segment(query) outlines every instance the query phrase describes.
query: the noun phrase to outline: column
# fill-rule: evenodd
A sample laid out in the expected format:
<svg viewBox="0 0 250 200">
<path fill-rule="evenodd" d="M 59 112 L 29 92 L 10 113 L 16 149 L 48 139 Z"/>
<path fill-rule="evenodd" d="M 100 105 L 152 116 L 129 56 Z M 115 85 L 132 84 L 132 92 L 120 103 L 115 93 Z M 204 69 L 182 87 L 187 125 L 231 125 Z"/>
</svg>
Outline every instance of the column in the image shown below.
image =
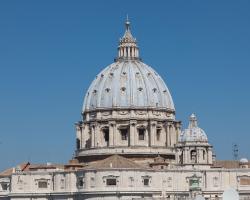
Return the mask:
<svg viewBox="0 0 250 200">
<path fill-rule="evenodd" d="M 167 148 L 168 144 L 168 122 L 165 122 L 163 125 L 163 127 L 165 131 L 163 133 L 165 132 L 165 135 L 163 135 L 165 138 L 165 145 Z"/>
<path fill-rule="evenodd" d="M 128 57 L 132 56 L 130 54 L 130 47 L 127 47 L 128 51 Z"/>
<path fill-rule="evenodd" d="M 82 140 L 82 144 L 83 148 L 86 148 L 86 144 L 88 139 L 90 138 L 89 133 L 90 133 L 90 129 L 89 125 L 85 124 L 83 129 Z M 89 149 L 89 146 L 88 147 Z"/>
<path fill-rule="evenodd" d="M 84 131 L 86 127 L 86 125 L 81 125 L 81 134 L 80 143 L 80 147 L 81 149 L 85 148 L 85 132 Z"/>
<path fill-rule="evenodd" d="M 114 145 L 114 126 L 115 122 L 111 121 L 109 123 L 109 146 L 113 147 Z"/>
<path fill-rule="evenodd" d="M 184 164 L 190 163 L 188 162 L 192 160 L 191 159 L 190 155 L 189 157 L 190 153 L 187 147 L 185 147 L 184 150 L 184 154 L 183 154 L 185 158 L 184 159 Z"/>
<path fill-rule="evenodd" d="M 207 152 L 207 156 L 208 162 L 206 163 L 210 164 L 213 164 L 213 156 L 212 147 L 208 147 Z"/>
<path fill-rule="evenodd" d="M 176 135 L 177 133 L 176 138 L 176 143 L 178 143 L 181 132 L 181 123 L 179 120 L 176 125 L 177 129 L 177 131 Z"/>
<path fill-rule="evenodd" d="M 95 146 L 95 126 L 93 125 L 91 125 L 91 148 L 94 148 Z"/>
<path fill-rule="evenodd" d="M 135 146 L 136 144 L 135 143 L 136 131 L 136 127 L 137 121 L 135 120 L 131 120 L 130 122 L 130 126 L 129 135 L 130 133 L 129 138 L 129 146 Z"/>
<path fill-rule="evenodd" d="M 170 123 L 167 123 L 167 147 L 170 147 L 171 146 L 171 142 L 170 133 L 171 135 L 170 130 Z"/>
<path fill-rule="evenodd" d="M 116 146 L 117 144 L 117 136 L 118 138 L 117 134 L 118 136 L 117 125 L 115 121 L 111 124 L 113 124 L 113 146 Z"/>
<path fill-rule="evenodd" d="M 100 134 L 101 136 L 100 132 L 100 128 L 99 124 L 96 124 L 95 129 L 95 147 L 97 147 L 101 146 L 101 141 Z"/>
<path fill-rule="evenodd" d="M 126 55 L 125 51 L 126 49 L 127 48 L 123 47 L 123 57 L 127 56 Z"/>
<path fill-rule="evenodd" d="M 154 146 L 155 145 L 155 141 L 156 129 L 156 122 L 155 121 L 151 121 L 150 124 L 150 141 L 149 146 Z"/>
<path fill-rule="evenodd" d="M 172 147 L 173 145 L 173 141 L 174 143 L 173 138 L 173 124 L 171 121 L 171 124 L 169 126 L 169 146 Z"/>
<path fill-rule="evenodd" d="M 76 138 L 81 140 L 81 131 L 80 124 L 76 124 Z"/>
<path fill-rule="evenodd" d="M 145 131 L 145 136 L 146 146 L 149 146 L 149 141 L 150 143 L 149 138 L 149 132 L 147 127 Z"/>
</svg>

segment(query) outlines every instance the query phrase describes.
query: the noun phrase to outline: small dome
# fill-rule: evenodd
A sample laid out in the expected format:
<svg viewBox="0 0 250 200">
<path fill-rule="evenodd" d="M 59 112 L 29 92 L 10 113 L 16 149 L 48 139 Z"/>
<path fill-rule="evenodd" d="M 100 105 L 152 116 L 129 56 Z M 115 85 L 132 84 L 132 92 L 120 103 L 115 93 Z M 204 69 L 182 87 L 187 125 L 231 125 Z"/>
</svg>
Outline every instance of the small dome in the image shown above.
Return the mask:
<svg viewBox="0 0 250 200">
<path fill-rule="evenodd" d="M 244 163 L 242 164 L 247 163 L 248 163 L 248 159 L 246 158 L 242 158 L 241 160 L 240 158 L 240 163 Z"/>
<path fill-rule="evenodd" d="M 174 104 L 170 93 L 166 85 L 161 77 L 150 67 L 139 60 L 121 60 L 114 63 L 105 68 L 96 78 L 91 84 L 85 97 L 83 108 L 83 112 L 86 112 L 94 110 L 99 109 L 128 108 L 146 108 L 144 109 L 152 108 L 168 110 L 174 111 Z"/>
<path fill-rule="evenodd" d="M 194 113 L 190 116 L 190 120 L 188 128 L 183 131 L 180 135 L 179 140 L 179 142 L 208 142 L 208 139 L 206 133 L 202 129 L 198 127 L 197 119 Z"/>
</svg>

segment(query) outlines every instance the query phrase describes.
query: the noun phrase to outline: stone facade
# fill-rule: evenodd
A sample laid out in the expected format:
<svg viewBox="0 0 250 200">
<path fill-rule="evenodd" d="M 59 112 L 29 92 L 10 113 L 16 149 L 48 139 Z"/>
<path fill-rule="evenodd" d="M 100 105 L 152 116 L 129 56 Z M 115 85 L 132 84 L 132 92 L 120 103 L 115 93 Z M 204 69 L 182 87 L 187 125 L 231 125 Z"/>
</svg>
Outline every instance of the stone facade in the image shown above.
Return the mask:
<svg viewBox="0 0 250 200">
<path fill-rule="evenodd" d="M 208 200 L 215 199 L 221 199 L 224 191 L 229 188 L 233 188 L 238 191 L 242 200 L 250 199 L 250 164 L 246 158 L 239 161 L 216 161 L 213 153 L 213 147 L 209 142 L 205 131 L 199 128 L 196 116 L 192 113 L 188 128 L 181 132 L 181 122 L 175 119 L 175 109 L 171 95 L 162 78 L 149 66 L 143 63 L 139 57 L 139 50 L 136 39 L 132 36 L 129 22 L 127 19 L 125 35 L 120 39 L 118 50 L 118 56 L 114 63 L 104 69 L 94 80 L 85 96 L 82 113 L 82 120 L 76 123 L 76 149 L 74 158 L 66 165 L 57 165 L 49 163 L 42 165 L 24 163 L 0 173 L 0 200 L 7 200 L 67 200 L 87 199 L 92 200 L 106 200 L 159 199 L 170 200 L 193 199 L 198 195 L 202 195 Z"/>
</svg>

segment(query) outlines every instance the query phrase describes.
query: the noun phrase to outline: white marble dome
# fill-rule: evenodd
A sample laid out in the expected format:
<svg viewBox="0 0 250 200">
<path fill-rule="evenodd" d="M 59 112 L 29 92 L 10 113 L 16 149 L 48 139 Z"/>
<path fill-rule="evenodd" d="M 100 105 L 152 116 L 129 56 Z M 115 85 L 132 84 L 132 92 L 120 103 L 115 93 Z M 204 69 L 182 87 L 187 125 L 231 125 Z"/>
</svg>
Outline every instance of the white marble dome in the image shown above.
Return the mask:
<svg viewBox="0 0 250 200">
<path fill-rule="evenodd" d="M 206 134 L 205 131 L 198 127 L 197 119 L 194 113 L 190 116 L 190 120 L 188 128 L 181 132 L 179 139 L 179 142 L 208 142 L 208 139 Z"/>
<path fill-rule="evenodd" d="M 161 110 L 165 110 L 174 111 L 174 104 L 170 93 L 162 78 L 152 68 L 141 61 L 139 57 L 139 51 L 136 40 L 132 35 L 130 31 L 130 24 L 128 20 L 125 24 L 126 26 L 126 32 L 120 40 L 118 51 L 118 56 L 115 63 L 111 64 L 98 74 L 90 86 L 86 94 L 83 106 L 83 113 L 95 110 L 105 110 L 117 108 L 122 109 L 148 109 L 153 108 Z"/>
<path fill-rule="evenodd" d="M 102 72 L 97 75 L 95 80 L 91 84 L 85 97 L 83 108 L 83 112 L 92 110 L 101 109 L 124 108 L 150 108 L 165 109 L 174 110 L 174 104 L 170 93 L 166 85 L 161 77 L 150 67 L 139 60 L 119 60 L 105 68 Z"/>
</svg>

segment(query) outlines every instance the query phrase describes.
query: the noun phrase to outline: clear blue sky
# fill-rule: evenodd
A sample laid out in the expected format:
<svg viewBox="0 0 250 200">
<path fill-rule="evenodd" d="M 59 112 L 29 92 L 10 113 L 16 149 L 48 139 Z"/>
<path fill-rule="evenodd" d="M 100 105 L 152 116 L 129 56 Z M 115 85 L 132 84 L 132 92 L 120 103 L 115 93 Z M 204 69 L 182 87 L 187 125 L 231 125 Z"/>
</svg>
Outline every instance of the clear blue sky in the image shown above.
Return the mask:
<svg viewBox="0 0 250 200">
<path fill-rule="evenodd" d="M 186 128 L 188 116 L 193 112 L 197 114 L 200 126 L 205 130 L 214 148 L 219 159 L 232 159 L 232 142 L 238 143 L 240 150 L 240 157 L 250 157 L 250 131 L 249 127 L 250 95 L 250 1 L 246 0 L 236 1 L 199 1 L 163 1 L 116 0 L 98 1 L 94 0 L 84 1 L 53 1 L 1 0 L 0 5 L 0 157 L 0 170 L 28 160 L 35 163 L 50 162 L 67 162 L 72 156 L 75 145 L 75 137 L 74 122 L 80 120 L 81 109 L 84 95 L 91 81 L 100 70 L 112 62 L 116 54 L 118 39 L 124 33 L 124 20 L 128 12 L 131 20 L 133 34 L 139 42 L 141 56 L 144 62 L 152 66 L 165 80 L 172 94 L 175 103 L 177 114 L 177 119 L 182 121 Z"/>
</svg>

